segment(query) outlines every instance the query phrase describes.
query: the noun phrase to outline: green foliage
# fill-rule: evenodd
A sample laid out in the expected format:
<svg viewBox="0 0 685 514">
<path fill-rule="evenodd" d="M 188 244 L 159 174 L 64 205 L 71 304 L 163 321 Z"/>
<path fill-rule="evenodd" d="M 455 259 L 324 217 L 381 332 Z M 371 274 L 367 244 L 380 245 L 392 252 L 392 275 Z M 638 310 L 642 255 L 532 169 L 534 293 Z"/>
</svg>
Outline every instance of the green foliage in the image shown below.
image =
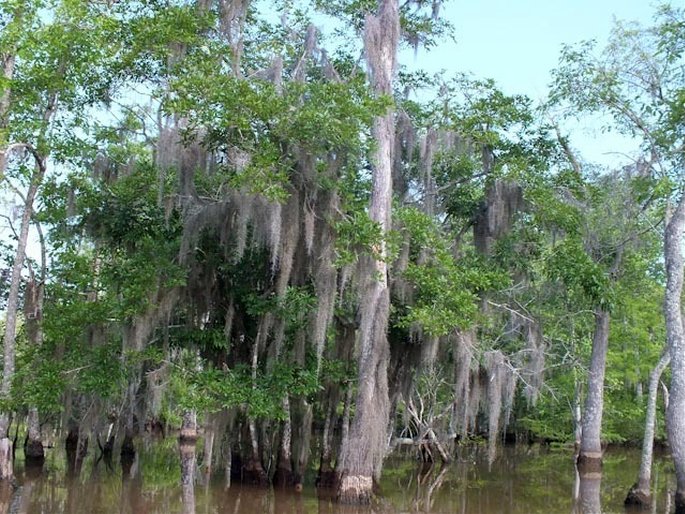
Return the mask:
<svg viewBox="0 0 685 514">
<path fill-rule="evenodd" d="M 372 220 L 366 211 L 355 211 L 350 217 L 344 218 L 336 223 L 335 228 L 337 233 L 336 246 L 336 266 L 342 266 L 354 263 L 357 258 L 359 252 L 367 253 L 375 258 L 381 258 L 379 250 L 383 237 L 380 225 Z"/>
<path fill-rule="evenodd" d="M 171 396 L 179 409 L 194 409 L 200 412 L 210 412 L 237 407 L 245 409 L 252 417 L 266 419 L 282 419 L 285 415 L 282 401 L 285 395 L 306 397 L 314 394 L 320 389 L 319 380 L 315 369 L 299 367 L 280 363 L 268 373 L 258 371 L 254 376 L 247 365 L 239 365 L 231 369 L 199 368 L 197 357 L 187 352 L 182 359 L 186 362 L 179 362 L 174 368 L 171 381 Z"/>
<path fill-rule="evenodd" d="M 429 48 L 436 46 L 438 42 L 452 35 L 453 27 L 445 20 L 438 16 L 439 9 L 444 0 L 429 2 L 421 0 L 404 1 L 400 6 L 400 20 L 403 42 L 414 48 L 420 47 Z M 366 16 L 376 12 L 378 5 L 377 0 L 336 0 L 332 1 L 314 0 L 314 7 L 324 13 L 342 20 L 354 31 L 361 32 L 363 28 Z M 350 34 L 345 34 L 348 38 Z"/>
<path fill-rule="evenodd" d="M 13 91 L 0 143 L 30 142 L 49 163 L 34 221 L 46 228 L 48 257 L 41 347 L 31 347 L 21 332 L 13 394 L 2 408 L 22 411 L 31 405 L 52 416 L 62 409 L 65 396 L 93 399 L 106 405 L 125 404 L 127 387 L 142 370 L 170 369 L 164 416 L 173 421 L 186 409 L 210 414 L 227 408 L 260 420 L 284 420 L 283 397 L 303 398 L 323 417 L 332 391 L 355 382 L 355 359 L 337 360 L 338 326 L 353 331 L 361 292 L 354 278 L 334 292 L 333 319 L 320 363 L 311 347 L 310 323 L 318 309 L 318 248 L 333 240 L 336 267 L 351 271 L 361 256 L 387 260 L 392 291 L 391 327 L 394 353 L 415 333 L 438 339 L 441 355 L 456 358 L 446 336 L 471 327 L 478 338 L 474 364 L 486 349 L 500 350 L 525 379 L 530 350 L 523 319 L 539 324 L 545 358 L 545 384 L 535 405 L 519 395 L 514 410 L 516 428 L 550 440 L 572 438 L 572 405 L 582 385 L 591 348 L 594 308 L 612 310 L 606 389 L 605 439 L 632 442 L 640 433 L 644 406 L 637 393 L 659 355 L 664 333 L 660 310 L 663 276 L 657 227 L 668 199 L 678 192 L 683 134 L 682 11 L 663 7 L 653 29 L 618 25 L 604 54 L 596 56 L 593 42 L 564 49 L 551 104 L 611 114 L 619 131 L 642 137 L 651 159 L 665 166 L 657 177 L 648 166 L 614 173 L 562 163 L 568 141 L 554 133 L 528 97 L 503 93 L 492 80 L 402 72 L 396 87 L 407 93 L 376 98 L 357 60 L 362 41 L 335 38 L 359 34 L 376 0 L 276 2 L 284 22 L 276 22 L 250 5 L 240 31 L 227 26 L 216 3 L 205 10 L 188 1 L 0 2 L 0 47 L 17 52 L 17 69 L 12 81 L 0 79 L 0 91 Z M 391 111 L 410 128 L 396 137 L 395 178 L 399 178 L 391 232 L 385 234 L 367 213 L 373 182 L 373 119 Z M 252 213 L 242 251 L 231 233 L 238 209 L 254 195 L 302 211 L 330 201 L 332 207 L 314 212 L 313 248 L 304 247 L 304 229 L 295 241 L 284 241 L 282 220 Z M 470 229 L 485 209 L 493 185 L 502 180 L 517 184 L 524 192 L 524 203 L 485 255 L 477 255 Z M 430 48 L 451 29 L 435 15 L 441 2 L 411 1 L 401 3 L 403 42 Z M 443 420 L 453 399 L 452 361 L 414 379 L 413 394 Z M 327 14 L 332 37 L 303 53 L 313 12 Z M 25 187 L 33 174 L 32 161 L 17 152 L 5 172 L 13 187 Z M 151 325 L 141 352 L 123 351 L 126 330 Z M 201 212 L 220 212 L 232 218 L 210 220 L 199 233 L 190 233 Z M 436 136 L 431 168 L 415 141 Z M 179 303 L 161 312 L 157 303 L 170 290 Z M 281 257 L 285 245 L 297 245 L 291 270 Z M 635 92 L 625 79 L 631 74 L 647 81 Z M 651 69 L 663 70 L 661 88 L 653 88 Z M 181 145 L 169 141 L 173 127 L 180 127 Z M 189 196 L 178 186 L 192 179 Z M 284 294 L 280 279 L 290 272 Z M 392 355 L 398 363 L 410 355 Z"/>
<path fill-rule="evenodd" d="M 414 253 L 402 276 L 414 289 L 414 302 L 406 307 L 406 312 L 397 319 L 397 326 L 403 328 L 416 324 L 431 335 L 445 335 L 457 327 L 466 328 L 473 320 L 477 311 L 477 293 L 488 290 L 503 287 L 507 281 L 506 275 L 499 270 L 487 269 L 484 263 L 475 257 L 456 259 L 445 236 L 439 229 L 434 220 L 418 209 L 406 208 L 397 211 L 397 218 Z"/>
<path fill-rule="evenodd" d="M 374 115 L 384 112 L 390 106 L 387 98 L 373 98 L 360 74 L 353 74 L 345 82 L 331 82 L 318 78 L 305 82 L 286 82 L 280 90 L 274 83 L 263 80 L 248 81 L 225 74 L 214 62 L 203 55 L 194 60 L 190 60 L 172 84 L 174 95 L 164 103 L 166 111 L 188 115 L 190 123 L 188 134 L 203 132 L 209 127 L 203 142 L 210 148 L 232 155 L 238 150 L 244 157 L 227 164 L 205 184 L 207 194 L 213 195 L 227 187 L 242 189 L 263 195 L 273 201 L 284 201 L 289 193 L 288 184 L 300 151 L 314 155 L 323 155 L 327 152 L 334 152 L 349 159 L 361 158 L 366 144 L 363 138 Z M 315 180 L 326 180 L 324 173 L 318 173 L 320 163 L 325 169 L 324 161 L 319 162 L 313 161 Z"/>
<path fill-rule="evenodd" d="M 575 238 L 566 238 L 552 250 L 547 259 L 547 269 L 551 279 L 561 281 L 569 288 L 572 297 L 581 298 L 587 298 L 591 305 L 595 305 L 610 310 L 613 303 L 611 284 L 604 270 L 588 256 L 582 245 L 581 241 Z"/>
</svg>

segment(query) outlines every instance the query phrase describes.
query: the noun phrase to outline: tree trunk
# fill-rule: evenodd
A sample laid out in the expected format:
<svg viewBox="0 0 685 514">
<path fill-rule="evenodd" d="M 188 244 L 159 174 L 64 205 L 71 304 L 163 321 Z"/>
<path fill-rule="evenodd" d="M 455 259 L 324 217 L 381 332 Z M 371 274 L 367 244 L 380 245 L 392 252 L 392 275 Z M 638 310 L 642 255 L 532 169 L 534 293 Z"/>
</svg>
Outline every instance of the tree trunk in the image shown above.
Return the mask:
<svg viewBox="0 0 685 514">
<path fill-rule="evenodd" d="M 247 420 L 250 449 L 248 458 L 242 459 L 243 465 L 242 474 L 244 483 L 251 485 L 265 487 L 269 485 L 268 477 L 261 462 L 256 422 L 254 418 L 250 418 Z"/>
<path fill-rule="evenodd" d="M 6 400 L 9 396 L 14 369 L 16 318 L 18 307 L 19 288 L 24 260 L 33 200 L 32 187 L 27 194 L 18 244 L 16 249 L 7 304 L 4 343 L 3 379 L 0 389 L 0 399 Z M 10 85 L 14 75 L 16 59 L 16 48 L 7 48 L 0 55 L 2 66 L 3 79 L 6 83 L 0 95 L 0 178 L 4 178 L 5 174 L 9 145 L 8 124 L 11 98 L 11 89 Z M 0 480 L 9 480 L 13 478 L 13 452 L 12 445 L 8 432 L 10 420 L 9 413 L 3 411 L 0 415 Z M 23 7 L 19 6 L 14 13 L 14 23 L 20 23 L 23 12 Z"/>
<path fill-rule="evenodd" d="M 28 466 L 29 462 L 33 465 L 42 465 L 45 458 L 41 435 L 40 425 L 38 411 L 34 406 L 29 409 L 27 420 L 27 437 L 25 445 L 25 456 Z"/>
<path fill-rule="evenodd" d="M 595 325 L 590 366 L 588 376 L 587 393 L 582 421 L 582 433 L 578 463 L 581 473 L 601 470 L 602 455 L 601 440 L 601 431 L 603 408 L 603 394 L 607 352 L 608 348 L 609 327 L 610 313 L 599 307 L 595 312 Z"/>
<path fill-rule="evenodd" d="M 197 418 L 195 410 L 187 410 L 183 412 L 179 439 L 194 442 L 197 440 L 198 433 L 197 432 Z"/>
<path fill-rule="evenodd" d="M 31 344 L 37 347 L 41 346 L 43 338 L 42 327 L 43 293 L 43 281 L 45 277 L 45 265 L 43 262 L 43 270 L 41 283 L 38 283 L 32 273 L 24 294 L 24 314 L 27 338 Z M 33 407 L 29 407 L 27 421 L 27 438 L 25 444 L 25 457 L 28 464 L 35 466 L 42 466 L 44 459 L 44 451 L 41 436 L 39 414 L 37 408 Z"/>
<path fill-rule="evenodd" d="M 292 429 L 290 407 L 290 403 L 288 395 L 286 394 L 282 403 L 285 414 L 285 419 L 282 425 L 282 430 L 277 463 L 277 468 L 273 480 L 274 486 L 279 487 L 294 486 L 294 479 L 292 463 L 292 452 L 291 448 L 292 436 Z"/>
<path fill-rule="evenodd" d="M 373 480 L 379 476 L 386 447 L 386 429 L 389 413 L 388 382 L 387 372 L 389 356 L 387 329 L 390 303 L 387 273 L 385 236 L 391 228 L 392 172 L 394 141 L 394 114 L 390 111 L 374 120 L 373 132 L 376 148 L 373 166 L 373 187 L 369 214 L 371 219 L 380 225 L 383 240 L 379 241 L 375 248 L 377 255 L 365 258 L 361 307 L 356 411 L 349 436 L 341 450 L 338 472 L 337 499 L 343 503 L 362 504 L 370 502 L 373 494 Z M 396 66 L 396 56 L 400 32 L 398 0 L 379 0 L 378 13 L 366 17 L 364 38 L 366 55 L 373 86 L 377 95 L 392 95 L 392 81 Z"/>
<path fill-rule="evenodd" d="M 5 169 L 7 158 L 7 149 L 9 144 L 8 137 L 9 114 L 11 98 L 11 82 L 14 75 L 16 59 L 16 48 L 6 48 L 0 54 L 0 61 L 2 64 L 2 74 L 4 86 L 0 95 L 0 178 L 4 178 Z M 14 14 L 14 23 L 20 24 L 24 8 L 19 5 Z"/>
<path fill-rule="evenodd" d="M 193 514 L 196 512 L 195 507 L 195 477 L 196 455 L 195 439 L 179 438 L 179 444 L 181 467 L 181 479 L 183 514 Z"/>
<path fill-rule="evenodd" d="M 294 404 L 291 411 L 292 419 L 292 429 L 293 477 L 296 489 L 301 491 L 304 476 L 308 466 L 311 447 L 311 441 L 313 418 L 313 406 L 303 398 L 299 398 Z"/>
<path fill-rule="evenodd" d="M 670 355 L 667 350 L 662 353 L 660 360 L 650 374 L 648 401 L 646 417 L 640 468 L 637 481 L 630 490 L 624 503 L 627 506 L 636 506 L 645 509 L 651 505 L 651 493 L 650 488 L 656 414 L 657 397 L 660 378 L 664 370 L 668 365 L 670 361 Z"/>
<path fill-rule="evenodd" d="M 321 448 L 319 469 L 316 481 L 317 487 L 326 488 L 330 488 L 334 485 L 335 481 L 334 471 L 332 465 L 332 457 L 333 453 L 332 444 L 332 426 L 338 418 L 336 410 L 338 402 L 332 401 L 329 395 L 329 402 L 324 424 L 323 432 L 321 438 Z M 336 390 L 335 398 L 337 399 L 338 395 Z"/>
<path fill-rule="evenodd" d="M 72 424 L 68 432 L 65 443 L 65 447 L 67 460 L 67 476 L 71 478 L 77 478 L 80 474 L 83 462 L 87 454 L 88 444 L 88 437 L 82 434 L 78 425 Z"/>
<path fill-rule="evenodd" d="M 19 296 L 22 272 L 25 260 L 31 219 L 33 212 L 33 205 L 38 188 L 42 181 L 45 170 L 45 160 L 36 158 L 36 168 L 24 202 L 24 209 L 22 214 L 20 231 L 11 274 L 10 285 L 7 303 L 5 329 L 3 345 L 4 353 L 2 384 L 0 388 L 0 397 L 4 400 L 9 399 L 15 366 L 15 351 L 17 314 L 19 309 Z M 0 451 L 0 480 L 12 479 L 12 450 L 8 452 Z M 9 425 L 9 413 L 3 412 L 0 416 L 0 446 L 4 449 L 6 445 L 11 448 L 8 431 Z M 9 457 L 10 462 L 4 461 Z"/>
<path fill-rule="evenodd" d="M 208 421 L 205 427 L 204 436 L 204 461 L 203 470 L 206 484 L 208 484 L 210 480 L 213 467 L 214 448 L 218 422 L 215 415 L 207 414 L 207 419 Z"/>
<path fill-rule="evenodd" d="M 682 245 L 685 226 L 685 197 L 681 197 L 674 213 L 667 223 L 665 232 L 664 257 L 666 268 L 666 286 L 664 306 L 667 345 L 671 360 L 671 374 L 670 395 L 666 418 L 668 437 L 675 465 L 677 485 L 675 501 L 677 513 L 685 513 L 685 341 L 681 308 L 681 298 L 683 286 L 683 272 L 684 262 Z"/>
</svg>

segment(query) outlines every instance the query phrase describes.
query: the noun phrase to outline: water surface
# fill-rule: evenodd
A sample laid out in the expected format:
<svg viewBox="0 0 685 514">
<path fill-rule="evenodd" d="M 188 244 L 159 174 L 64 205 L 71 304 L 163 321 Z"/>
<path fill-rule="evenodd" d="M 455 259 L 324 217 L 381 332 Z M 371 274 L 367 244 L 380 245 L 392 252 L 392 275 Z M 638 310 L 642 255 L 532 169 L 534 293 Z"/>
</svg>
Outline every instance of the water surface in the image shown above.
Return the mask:
<svg viewBox="0 0 685 514">
<path fill-rule="evenodd" d="M 182 487 L 180 458 L 176 441 L 169 439 L 160 444 L 150 444 L 140 450 L 135 460 L 124 467 L 116 458 L 109 464 L 90 452 L 80 470 L 67 469 L 62 450 L 49 450 L 45 466 L 40 474 L 24 469 L 22 455 L 17 454 L 17 490 L 0 492 L 0 512 L 91 514 L 155 513 L 308 514 L 368 514 L 372 513 L 481 514 L 507 513 L 514 514 L 553 513 L 624 513 L 623 502 L 628 489 L 635 479 L 639 463 L 639 451 L 622 449 L 607 451 L 602 475 L 579 477 L 574 468 L 572 452 L 568 449 L 554 449 L 538 446 L 507 447 L 500 450 L 497 459 L 489 466 L 485 447 L 459 447 L 455 461 L 450 467 L 424 467 L 409 454 L 394 456 L 388 459 L 381 485 L 381 502 L 373 507 L 342 507 L 334 504 L 313 486 L 314 472 L 307 479 L 303 491 L 250 488 L 228 483 L 219 471 L 208 481 L 201 470 L 202 454 L 198 443 L 194 485 Z M 656 455 L 653 476 L 656 503 L 652 512 L 666 513 L 670 511 L 674 477 L 672 465 L 667 457 Z M 194 497 L 195 505 L 182 501 Z"/>
</svg>

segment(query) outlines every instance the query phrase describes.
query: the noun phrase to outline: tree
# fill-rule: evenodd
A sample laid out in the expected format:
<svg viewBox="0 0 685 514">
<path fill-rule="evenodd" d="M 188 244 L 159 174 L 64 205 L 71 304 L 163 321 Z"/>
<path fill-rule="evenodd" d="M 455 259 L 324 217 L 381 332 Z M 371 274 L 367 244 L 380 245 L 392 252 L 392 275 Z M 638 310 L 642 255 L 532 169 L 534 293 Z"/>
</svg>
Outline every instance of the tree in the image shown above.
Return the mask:
<svg viewBox="0 0 685 514">
<path fill-rule="evenodd" d="M 372 163 L 373 173 L 373 185 L 369 210 L 369 218 L 378 225 L 381 238 L 373 256 L 365 257 L 363 274 L 358 371 L 358 387 L 355 417 L 347 440 L 341 450 L 339 471 L 338 500 L 344 503 L 369 503 L 373 494 L 373 480 L 379 477 L 385 452 L 386 428 L 389 416 L 388 380 L 387 373 L 389 354 L 387 336 L 390 301 L 388 278 L 386 237 L 391 227 L 393 149 L 395 133 L 394 112 L 389 108 L 384 115 L 375 118 L 372 134 L 376 145 Z M 373 88 L 378 96 L 391 96 L 400 34 L 399 3 L 395 0 L 380 0 L 376 14 L 368 14 L 365 20 L 364 38 L 366 55 Z"/>
<path fill-rule="evenodd" d="M 595 56 L 593 43 L 584 43 L 577 47 L 566 47 L 562 54 L 562 66 L 555 73 L 555 99 L 564 98 L 581 111 L 603 112 L 610 115 L 616 129 L 639 140 L 658 183 L 666 181 L 672 195 L 673 207 L 666 212 L 664 232 L 664 260 L 666 264 L 666 286 L 664 308 L 666 324 L 666 344 L 671 356 L 671 388 L 667 419 L 669 440 L 672 446 L 677 478 L 676 508 L 679 512 L 685 508 L 685 415 L 685 359 L 683 355 L 684 340 L 680 307 L 680 298 L 682 291 L 683 261 L 681 246 L 685 219 L 682 167 L 683 132 L 681 99 L 684 72 L 680 58 L 683 47 L 683 11 L 662 5 L 652 27 L 644 28 L 635 25 L 617 24 L 606 48 L 600 56 Z"/>
</svg>

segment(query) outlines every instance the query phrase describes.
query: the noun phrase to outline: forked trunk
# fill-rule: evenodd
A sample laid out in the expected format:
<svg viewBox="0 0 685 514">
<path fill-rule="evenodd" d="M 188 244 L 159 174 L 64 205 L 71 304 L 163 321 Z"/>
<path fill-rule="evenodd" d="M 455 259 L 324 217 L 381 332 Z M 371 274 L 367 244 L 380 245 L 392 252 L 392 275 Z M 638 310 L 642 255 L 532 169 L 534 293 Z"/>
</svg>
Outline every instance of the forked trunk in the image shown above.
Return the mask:
<svg viewBox="0 0 685 514">
<path fill-rule="evenodd" d="M 382 239 L 374 248 L 376 255 L 364 258 L 360 329 L 356 410 L 349 435 L 341 449 L 338 470 L 337 498 L 339 502 L 357 504 L 370 503 L 373 493 L 373 481 L 379 477 L 387 445 L 386 430 L 389 414 L 388 381 L 387 373 L 389 354 L 387 327 L 390 303 L 387 275 L 385 236 L 391 227 L 392 173 L 394 142 L 394 117 L 392 111 L 375 119 L 373 132 L 376 148 L 373 165 L 373 187 L 369 212 L 370 218 L 380 226 Z M 400 29 L 399 20 L 399 5 L 397 0 L 379 0 L 378 14 L 366 17 L 364 38 L 366 55 L 373 87 L 377 95 L 392 95 L 392 87 Z"/>
<path fill-rule="evenodd" d="M 581 473 L 601 470 L 602 455 L 601 440 L 601 427 L 602 423 L 604 382 L 608 345 L 610 316 L 608 311 L 600 308 L 595 311 L 595 325 L 590 366 L 588 377 L 587 393 L 582 421 L 582 432 L 578 465 Z"/>
<path fill-rule="evenodd" d="M 668 438 L 670 444 L 676 472 L 677 487 L 675 501 L 677 513 L 685 513 L 685 338 L 683 330 L 681 307 L 681 298 L 683 286 L 683 273 L 684 261 L 682 245 L 685 228 L 685 197 L 681 197 L 673 215 L 667 223 L 665 232 L 664 257 L 666 268 L 666 286 L 664 306 L 667 345 L 671 360 L 671 380 L 666 418 Z"/>
</svg>

